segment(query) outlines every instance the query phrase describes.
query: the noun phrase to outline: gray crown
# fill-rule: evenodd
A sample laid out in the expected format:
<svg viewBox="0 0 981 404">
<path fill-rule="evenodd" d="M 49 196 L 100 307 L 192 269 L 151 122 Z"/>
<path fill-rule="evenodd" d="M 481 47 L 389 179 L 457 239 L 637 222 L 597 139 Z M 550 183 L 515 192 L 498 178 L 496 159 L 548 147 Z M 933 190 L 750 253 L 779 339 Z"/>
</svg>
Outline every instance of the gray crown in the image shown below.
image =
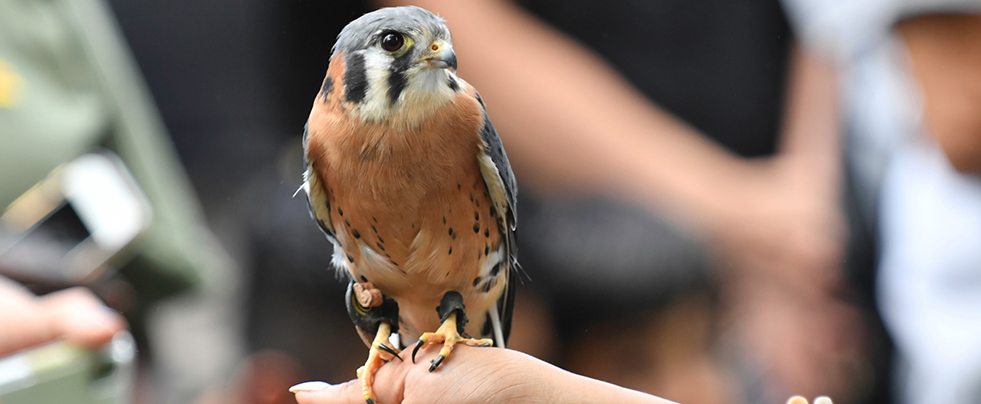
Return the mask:
<svg viewBox="0 0 981 404">
<path fill-rule="evenodd" d="M 430 38 L 450 40 L 450 33 L 442 18 L 425 9 L 415 6 L 394 7 L 383 8 L 366 14 L 351 22 L 340 32 L 331 52 L 332 57 L 341 51 L 351 53 L 369 47 L 376 39 L 376 35 L 382 31 L 391 30 L 410 35 L 418 40 L 424 37 L 424 32 L 428 32 Z"/>
</svg>

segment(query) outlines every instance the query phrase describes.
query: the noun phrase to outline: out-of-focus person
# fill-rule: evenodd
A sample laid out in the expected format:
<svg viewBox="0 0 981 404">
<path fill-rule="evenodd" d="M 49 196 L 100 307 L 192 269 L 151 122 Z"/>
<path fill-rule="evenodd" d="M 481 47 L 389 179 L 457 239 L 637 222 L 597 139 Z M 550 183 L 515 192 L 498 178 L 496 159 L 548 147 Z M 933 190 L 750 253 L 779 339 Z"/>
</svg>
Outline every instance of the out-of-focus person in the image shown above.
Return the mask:
<svg viewBox="0 0 981 404">
<path fill-rule="evenodd" d="M 840 88 L 848 149 L 849 172 L 862 211 L 862 224 L 876 246 L 875 294 L 877 302 L 897 352 L 892 383 L 898 403 L 965 403 L 981 401 L 981 302 L 981 181 L 977 176 L 981 165 L 981 16 L 981 3 L 974 1 L 884 1 L 868 3 L 789 0 L 788 6 L 806 45 L 832 62 L 844 79 Z"/>
<path fill-rule="evenodd" d="M 58 337 L 94 344 L 102 341 L 106 331 L 123 327 L 117 315 L 100 311 L 95 295 L 103 297 L 128 319 L 139 344 L 143 361 L 140 399 L 151 402 L 192 403 L 206 388 L 225 382 L 237 361 L 241 345 L 238 318 L 232 309 L 240 281 L 232 263 L 205 226 L 199 208 L 160 119 L 106 4 L 100 0 L 22 2 L 13 0 L 0 0 L 0 174 L 0 207 L 6 208 L 61 166 L 98 148 L 111 150 L 130 173 L 152 209 L 152 222 L 133 243 L 134 253 L 127 262 L 112 262 L 113 269 L 88 285 L 93 292 L 71 289 L 34 298 L 7 283 L 0 293 L 12 306 L 3 307 L 31 338 L 11 344 L 4 349 L 21 348 Z M 12 334 L 3 326 L 4 337 Z"/>
</svg>

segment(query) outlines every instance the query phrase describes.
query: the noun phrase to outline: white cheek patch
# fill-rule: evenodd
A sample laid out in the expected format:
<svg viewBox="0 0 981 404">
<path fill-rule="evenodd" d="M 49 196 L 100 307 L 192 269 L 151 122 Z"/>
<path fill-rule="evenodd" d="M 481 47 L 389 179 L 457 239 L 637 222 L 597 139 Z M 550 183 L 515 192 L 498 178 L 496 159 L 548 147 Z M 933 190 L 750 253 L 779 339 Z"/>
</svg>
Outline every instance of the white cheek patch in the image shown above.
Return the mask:
<svg viewBox="0 0 981 404">
<path fill-rule="evenodd" d="M 354 112 L 363 122 L 375 122 L 393 119 L 400 125 L 415 126 L 440 108 L 452 101 L 456 93 L 450 86 L 451 78 L 459 85 L 462 81 L 450 70 L 432 67 L 425 63 L 414 63 L 405 73 L 409 80 L 393 105 L 389 96 L 391 71 L 393 60 L 391 56 L 378 50 L 372 49 L 363 53 L 367 87 L 364 99 L 354 107 Z"/>
<path fill-rule="evenodd" d="M 359 114 L 362 119 L 366 121 L 374 121 L 383 120 L 391 114 L 388 95 L 391 57 L 376 51 L 369 51 L 364 54 L 366 73 L 366 77 L 368 82 L 368 86 L 365 99 L 359 106 Z"/>
</svg>

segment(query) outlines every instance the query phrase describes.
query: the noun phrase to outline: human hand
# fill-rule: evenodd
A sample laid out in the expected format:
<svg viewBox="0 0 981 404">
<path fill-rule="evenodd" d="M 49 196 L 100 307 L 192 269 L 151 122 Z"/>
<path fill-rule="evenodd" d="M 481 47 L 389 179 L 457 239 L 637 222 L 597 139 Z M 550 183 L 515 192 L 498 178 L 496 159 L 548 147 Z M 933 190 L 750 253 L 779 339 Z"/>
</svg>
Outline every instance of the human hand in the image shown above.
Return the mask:
<svg viewBox="0 0 981 404">
<path fill-rule="evenodd" d="M 761 161 L 749 162 L 746 170 L 734 172 L 731 187 L 727 190 L 722 190 L 711 235 L 726 266 L 733 268 L 736 277 L 762 279 L 804 295 L 823 295 L 827 290 L 837 287 L 841 281 L 840 264 L 843 258 L 845 227 L 839 205 L 837 182 L 824 181 L 829 176 L 813 172 L 820 169 L 806 157 L 784 156 Z"/>
<path fill-rule="evenodd" d="M 437 371 L 429 372 L 428 362 L 434 359 L 439 350 L 440 346 L 426 346 L 420 351 L 415 365 L 403 353 L 404 361 L 394 360 L 384 365 L 376 372 L 374 388 L 378 404 L 447 402 L 462 403 L 473 403 L 510 402 L 514 400 L 527 400 L 536 389 L 529 379 L 528 369 L 536 366 L 537 359 L 513 350 L 489 348 L 475 348 L 459 344 Z M 322 382 L 307 382 L 291 388 L 300 404 L 364 403 L 360 379 L 355 379 L 342 384 L 331 386 Z"/>
<path fill-rule="evenodd" d="M 459 345 L 435 372 L 429 372 L 429 362 L 436 357 L 441 346 L 426 346 L 419 352 L 418 363 L 394 360 L 382 366 L 375 374 L 374 391 L 379 404 L 450 402 L 466 404 L 572 402 L 603 402 L 672 404 L 667 400 L 567 372 L 526 354 L 513 350 Z M 360 379 L 356 379 L 333 386 L 323 382 L 308 382 L 291 387 L 299 404 L 364 404 Z"/>
<path fill-rule="evenodd" d="M 738 319 L 738 323 L 728 334 L 739 341 L 739 345 L 761 370 L 774 400 L 792 393 L 809 395 L 828 394 L 846 401 L 856 398 L 870 383 L 868 368 L 870 360 L 865 320 L 855 307 L 832 296 L 821 299 L 799 299 L 796 293 L 781 289 L 777 285 L 761 283 L 740 285 L 729 313 L 730 319 Z"/>
<path fill-rule="evenodd" d="M 5 330 L 0 335 L 0 356 L 55 340 L 63 340 L 89 347 L 97 347 L 109 342 L 114 334 L 126 328 L 125 320 L 120 315 L 105 307 L 93 293 L 87 289 L 78 287 L 55 292 L 39 297 L 10 280 L 0 277 L 0 330 Z"/>
</svg>

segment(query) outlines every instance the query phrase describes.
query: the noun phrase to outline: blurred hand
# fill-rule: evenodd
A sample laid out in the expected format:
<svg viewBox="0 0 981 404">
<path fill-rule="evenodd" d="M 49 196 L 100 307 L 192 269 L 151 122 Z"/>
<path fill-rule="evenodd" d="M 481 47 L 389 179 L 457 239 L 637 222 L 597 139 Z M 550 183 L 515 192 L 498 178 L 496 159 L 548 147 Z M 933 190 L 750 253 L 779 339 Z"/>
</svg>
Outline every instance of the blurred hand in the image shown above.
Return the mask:
<svg viewBox="0 0 981 404">
<path fill-rule="evenodd" d="M 404 361 L 394 360 L 382 366 L 375 374 L 374 390 L 379 404 L 450 402 L 463 404 L 561 402 L 605 402 L 670 404 L 670 401 L 570 373 L 528 355 L 513 350 L 492 348 L 481 348 L 458 345 L 451 356 L 434 372 L 429 372 L 429 362 L 436 357 L 441 347 L 436 345 L 423 347 L 414 365 L 409 358 L 410 352 L 403 352 Z M 360 380 L 356 379 L 342 384 L 331 386 L 322 382 L 308 382 L 293 387 L 298 404 L 364 404 Z"/>
<path fill-rule="evenodd" d="M 117 313 L 108 308 L 89 290 L 80 287 L 63 290 L 39 297 L 17 284 L 5 278 L 0 277 L 0 330 L 4 330 L 0 335 L 0 356 L 55 340 L 62 340 L 94 348 L 109 342 L 115 333 L 126 328 L 125 320 Z"/>
<path fill-rule="evenodd" d="M 822 294 L 840 284 L 844 242 L 844 221 L 839 206 L 837 183 L 823 183 L 818 179 L 827 177 L 813 172 L 821 168 L 806 157 L 786 156 L 751 162 L 750 170 L 735 175 L 730 192 L 720 192 L 720 200 L 715 228 L 712 233 L 725 267 L 732 267 L 737 278 L 764 279 L 800 293 L 811 294 Z"/>
<path fill-rule="evenodd" d="M 812 396 L 820 394 L 830 395 L 845 402 L 853 401 L 869 384 L 867 336 L 864 319 L 856 308 L 831 296 L 818 299 L 802 298 L 798 294 L 768 283 L 757 282 L 739 285 L 731 315 L 739 319 L 735 334 L 748 354 L 765 370 L 765 377 L 775 394 L 797 393 Z"/>
</svg>

